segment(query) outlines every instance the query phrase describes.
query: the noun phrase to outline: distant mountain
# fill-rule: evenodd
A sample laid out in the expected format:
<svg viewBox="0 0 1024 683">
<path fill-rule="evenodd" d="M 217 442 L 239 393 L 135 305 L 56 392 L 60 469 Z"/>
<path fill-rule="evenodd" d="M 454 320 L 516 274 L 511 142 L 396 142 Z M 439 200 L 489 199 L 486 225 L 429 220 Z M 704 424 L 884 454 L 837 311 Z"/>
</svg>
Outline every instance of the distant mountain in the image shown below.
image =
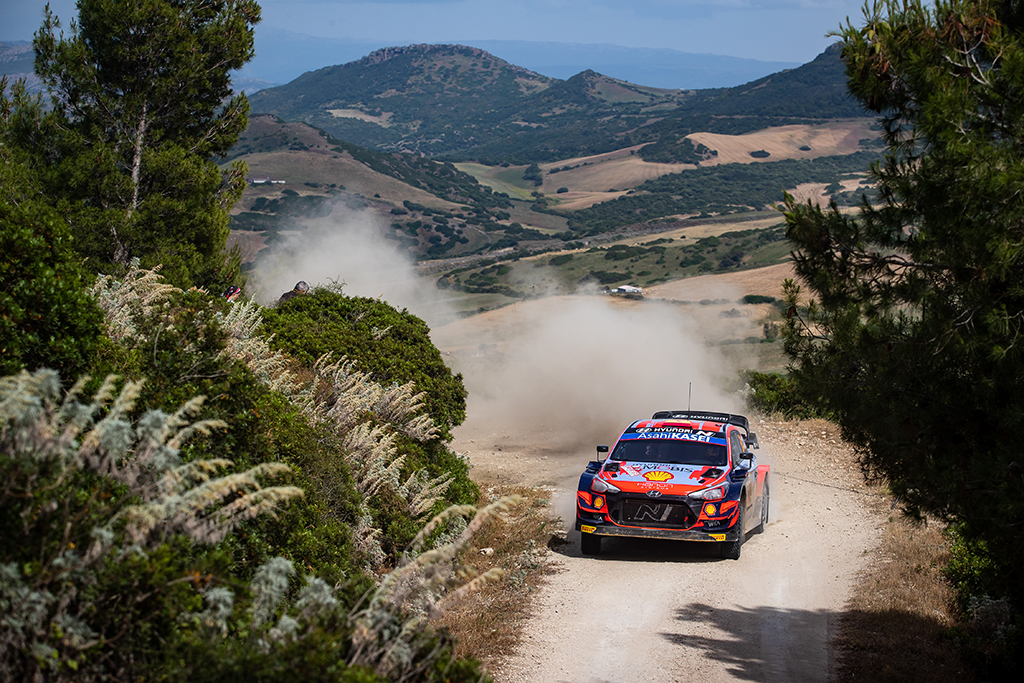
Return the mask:
<svg viewBox="0 0 1024 683">
<path fill-rule="evenodd" d="M 506 61 L 546 76 L 563 80 L 583 71 L 590 69 L 617 79 L 659 88 L 688 89 L 729 87 L 749 82 L 778 71 L 800 65 L 796 63 L 763 61 L 710 54 L 693 54 L 674 49 L 632 48 L 615 45 L 501 40 L 467 40 L 456 41 L 482 49 Z M 374 51 L 388 46 L 387 42 L 310 36 L 261 25 L 256 30 L 256 56 L 240 73 L 246 77 L 277 83 L 288 83 L 306 72 L 357 60 Z"/>
<path fill-rule="evenodd" d="M 34 72 L 34 61 L 35 57 L 31 42 L 27 41 L 12 41 L 10 42 L 0 42 L 0 76 L 6 75 L 10 86 L 15 80 L 24 78 L 30 92 L 41 92 L 42 84 Z"/>
<path fill-rule="evenodd" d="M 505 60 L 553 78 L 565 79 L 589 69 L 616 79 L 652 87 L 670 89 L 700 89 L 730 87 L 750 82 L 772 73 L 801 65 L 789 62 L 770 62 L 709 54 L 694 54 L 673 49 L 645 48 L 633 48 L 607 44 L 581 44 L 523 41 L 477 40 L 467 42 Z"/>
<path fill-rule="evenodd" d="M 596 154 L 650 142 L 642 155 L 657 154 L 660 161 L 688 160 L 693 151 L 683 137 L 697 131 L 739 134 L 773 126 L 864 116 L 863 110 L 847 95 L 845 73 L 836 47 L 829 49 L 809 64 L 767 76 L 739 87 L 702 90 L 668 90 L 636 85 L 587 70 L 565 80 L 551 78 L 510 63 L 479 48 L 455 45 L 416 45 L 378 50 L 359 60 L 306 73 L 286 85 L 257 92 L 252 97 L 253 110 L 308 123 L 355 144 L 376 149 L 414 152 L 453 160 L 505 160 L 522 163 L 539 162 Z"/>
</svg>

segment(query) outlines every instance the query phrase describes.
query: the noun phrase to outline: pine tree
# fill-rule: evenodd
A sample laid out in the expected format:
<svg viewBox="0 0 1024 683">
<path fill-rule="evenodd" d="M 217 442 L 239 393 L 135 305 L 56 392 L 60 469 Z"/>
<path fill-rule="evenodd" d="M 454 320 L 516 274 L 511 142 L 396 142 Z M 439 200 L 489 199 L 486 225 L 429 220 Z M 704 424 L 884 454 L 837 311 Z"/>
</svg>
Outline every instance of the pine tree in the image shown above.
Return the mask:
<svg viewBox="0 0 1024 683">
<path fill-rule="evenodd" d="M 887 156 L 871 170 L 881 195 L 877 206 L 864 205 L 856 216 L 787 201 L 787 234 L 795 244 L 796 271 L 816 300 L 806 308 L 796 284 L 788 282 L 790 310 L 786 344 L 799 385 L 837 416 L 846 437 L 861 447 L 865 470 L 884 479 L 909 513 L 933 515 L 958 523 L 999 568 L 999 579 L 990 589 L 1014 596 L 1018 610 L 1024 606 L 1024 471 L 1017 442 L 1024 430 L 1024 153 L 1024 2 L 886 0 L 867 8 L 863 27 L 845 26 L 842 50 L 852 94 L 880 117 Z"/>
<path fill-rule="evenodd" d="M 111 0 L 78 0 L 78 23 L 72 21 L 70 36 L 64 36 L 58 19 L 47 9 L 43 25 L 35 37 L 36 71 L 50 91 L 54 108 L 49 112 L 23 100 L 0 134 L 26 151 L 50 201 L 68 215 L 79 249 L 99 272 L 122 269 L 137 256 L 146 267 L 162 263 L 164 276 L 176 284 L 222 286 L 236 276 L 224 255 L 231 206 L 240 197 L 246 168 L 238 163 L 223 172 L 214 161 L 225 154 L 247 124 L 248 103 L 243 93 L 232 96 L 229 73 L 245 64 L 253 55 L 253 26 L 260 21 L 260 8 L 253 0 L 142 0 L 128 3 Z"/>
</svg>

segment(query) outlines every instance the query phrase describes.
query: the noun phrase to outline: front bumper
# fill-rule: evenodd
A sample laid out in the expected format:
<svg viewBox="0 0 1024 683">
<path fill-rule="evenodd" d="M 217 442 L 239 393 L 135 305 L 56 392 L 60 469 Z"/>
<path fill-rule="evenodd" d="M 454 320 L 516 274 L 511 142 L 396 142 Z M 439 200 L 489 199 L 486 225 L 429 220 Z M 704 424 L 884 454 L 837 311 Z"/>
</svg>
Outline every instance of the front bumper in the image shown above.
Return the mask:
<svg viewBox="0 0 1024 683">
<path fill-rule="evenodd" d="M 688 541 L 705 542 L 732 542 L 738 540 L 739 534 L 736 524 L 720 532 L 712 532 L 691 530 L 662 529 L 621 526 L 612 523 L 604 522 L 600 523 L 582 519 L 577 517 L 575 526 L 576 530 L 582 533 L 588 533 L 599 536 L 610 536 Z"/>
</svg>

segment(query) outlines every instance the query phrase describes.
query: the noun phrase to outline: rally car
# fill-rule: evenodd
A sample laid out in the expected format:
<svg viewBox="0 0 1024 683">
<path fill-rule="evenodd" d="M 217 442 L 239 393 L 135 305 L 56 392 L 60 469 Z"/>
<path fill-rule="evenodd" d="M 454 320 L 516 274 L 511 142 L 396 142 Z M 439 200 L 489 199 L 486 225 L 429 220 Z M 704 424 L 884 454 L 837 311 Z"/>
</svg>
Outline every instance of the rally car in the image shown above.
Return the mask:
<svg viewBox="0 0 1024 683">
<path fill-rule="evenodd" d="M 760 448 L 755 434 L 750 431 L 747 417 L 722 413 L 675 411 L 656 412 L 652 419 L 635 421 L 627 427 L 604 460 L 591 461 L 579 479 L 575 528 L 581 533 L 583 555 L 600 554 L 602 536 L 669 539 L 720 543 L 721 557 L 738 560 L 747 533 L 761 533 L 767 524 L 769 508 L 769 466 L 759 464 L 751 450 Z M 607 445 L 597 446 L 599 458 L 610 451 Z"/>
</svg>

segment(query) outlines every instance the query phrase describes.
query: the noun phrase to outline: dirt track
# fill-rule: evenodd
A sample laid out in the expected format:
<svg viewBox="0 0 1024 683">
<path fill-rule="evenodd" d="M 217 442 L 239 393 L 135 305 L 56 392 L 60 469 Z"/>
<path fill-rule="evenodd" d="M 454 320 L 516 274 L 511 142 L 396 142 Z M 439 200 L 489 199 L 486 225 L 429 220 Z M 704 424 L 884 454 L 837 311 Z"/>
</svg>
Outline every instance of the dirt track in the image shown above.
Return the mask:
<svg viewBox="0 0 1024 683">
<path fill-rule="evenodd" d="M 568 543 L 550 554 L 559 570 L 543 588 L 517 654 L 494 671 L 498 683 L 524 682 L 672 681 L 827 681 L 832 665 L 827 643 L 864 557 L 876 541 L 878 522 L 868 513 L 864 498 L 874 494 L 861 484 L 848 448 L 839 443 L 834 427 L 821 421 L 776 423 L 754 422 L 762 445 L 758 459 L 772 463 L 772 514 L 764 535 L 749 537 L 739 561 L 719 560 L 715 545 L 608 539 L 599 558 L 580 557 L 578 532 L 568 532 Z M 474 424 L 472 419 L 458 431 L 455 447 L 473 458 L 475 478 L 482 483 L 521 483 L 553 487 L 553 506 L 570 520 L 576 477 L 591 453 L 548 449 L 545 433 L 512 434 L 493 424 Z"/>
<path fill-rule="evenodd" d="M 580 557 L 578 532 L 568 531 L 566 544 L 547 552 L 558 570 L 543 587 L 516 654 L 495 667 L 497 683 L 635 681 L 827 681 L 833 664 L 827 644 L 857 573 L 877 540 L 879 522 L 867 509 L 868 496 L 877 495 L 863 485 L 849 448 L 841 442 L 834 427 L 824 422 L 766 422 L 755 419 L 752 427 L 760 437 L 759 461 L 772 464 L 770 523 L 763 535 L 749 537 L 739 561 L 720 560 L 713 544 L 606 539 L 601 557 Z M 686 407 L 687 379 L 703 410 L 738 410 L 738 397 L 714 392 L 715 382 L 706 374 L 722 362 L 684 335 L 702 335 L 706 330 L 693 319 L 670 320 L 676 309 L 643 307 L 629 313 L 569 298 L 539 302 L 464 320 L 435 330 L 433 336 L 456 370 L 463 372 L 470 395 L 467 422 L 455 431 L 454 449 L 471 457 L 473 478 L 483 485 L 518 484 L 551 487 L 553 508 L 571 528 L 577 477 L 598 443 L 611 443 L 628 421 L 657 410 Z M 604 316 L 595 330 L 587 322 Z"/>
</svg>

